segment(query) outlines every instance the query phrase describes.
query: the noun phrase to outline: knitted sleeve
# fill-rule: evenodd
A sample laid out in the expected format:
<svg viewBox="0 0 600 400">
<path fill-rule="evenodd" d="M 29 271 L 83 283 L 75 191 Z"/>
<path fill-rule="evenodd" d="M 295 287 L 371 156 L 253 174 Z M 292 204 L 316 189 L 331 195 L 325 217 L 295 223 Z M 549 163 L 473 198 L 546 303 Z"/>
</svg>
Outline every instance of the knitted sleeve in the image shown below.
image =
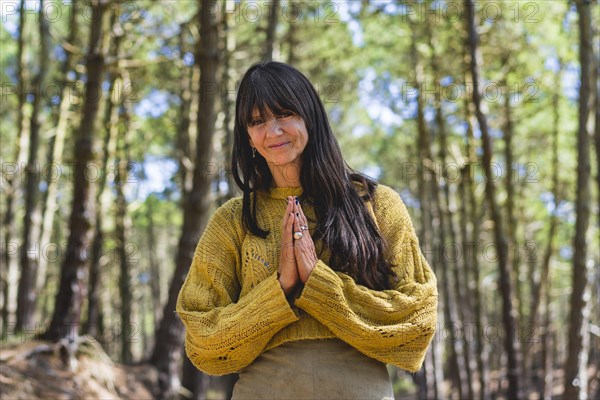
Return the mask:
<svg viewBox="0 0 600 400">
<path fill-rule="evenodd" d="M 388 245 L 386 257 L 391 262 L 399 280 L 393 290 L 372 290 L 356 283 L 349 275 L 333 270 L 321 260 L 318 261 L 295 304 L 313 316 L 327 327 L 338 337 L 370 357 L 412 372 L 420 369 L 428 346 L 434 334 L 437 314 L 437 289 L 436 278 L 420 250 L 417 237 L 406 208 L 399 195 L 391 188 L 380 185 L 375 194 L 375 216 L 380 230 Z"/>
<path fill-rule="evenodd" d="M 270 276 L 258 284 L 239 300 L 240 284 L 237 278 L 236 269 L 241 263 L 240 256 L 241 236 L 231 215 L 232 199 L 217 210 L 210 220 L 197 245 L 190 270 L 179 293 L 176 310 L 186 328 L 185 350 L 192 363 L 200 370 L 211 375 L 222 375 L 238 371 L 252 362 L 262 351 L 274 334 L 287 325 L 299 319 L 298 315 L 292 309 L 275 275 Z"/>
</svg>

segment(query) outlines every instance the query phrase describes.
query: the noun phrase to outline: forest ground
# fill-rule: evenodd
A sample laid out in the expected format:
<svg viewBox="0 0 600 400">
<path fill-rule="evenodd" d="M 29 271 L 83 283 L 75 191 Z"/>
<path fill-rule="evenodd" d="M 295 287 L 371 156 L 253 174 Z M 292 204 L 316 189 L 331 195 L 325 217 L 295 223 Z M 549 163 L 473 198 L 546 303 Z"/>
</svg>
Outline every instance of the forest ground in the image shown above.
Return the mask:
<svg viewBox="0 0 600 400">
<path fill-rule="evenodd" d="M 154 368 L 146 364 L 126 366 L 114 363 L 98 345 L 84 340 L 74 351 L 70 351 L 66 345 L 35 341 L 3 345 L 0 355 L 0 396 L 3 399 L 113 399 L 125 398 L 132 399 L 154 399 L 157 387 L 157 373 Z"/>
</svg>

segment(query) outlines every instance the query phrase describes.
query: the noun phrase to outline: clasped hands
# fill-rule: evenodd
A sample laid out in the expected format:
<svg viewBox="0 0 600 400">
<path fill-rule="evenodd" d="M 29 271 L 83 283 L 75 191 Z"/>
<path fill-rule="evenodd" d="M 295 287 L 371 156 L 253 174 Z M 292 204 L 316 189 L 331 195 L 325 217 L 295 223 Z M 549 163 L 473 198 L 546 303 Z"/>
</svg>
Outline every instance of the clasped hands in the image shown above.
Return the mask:
<svg viewBox="0 0 600 400">
<path fill-rule="evenodd" d="M 281 252 L 278 273 L 278 279 L 282 288 L 286 295 L 290 294 L 300 282 L 304 283 L 306 282 L 318 260 L 313 242 L 308 229 L 300 229 L 307 225 L 307 219 L 303 212 L 300 204 L 296 202 L 294 197 L 288 196 L 287 200 L 288 204 L 282 222 L 282 229 Z M 294 232 L 302 232 L 302 238 L 298 239 L 294 239 Z"/>
</svg>

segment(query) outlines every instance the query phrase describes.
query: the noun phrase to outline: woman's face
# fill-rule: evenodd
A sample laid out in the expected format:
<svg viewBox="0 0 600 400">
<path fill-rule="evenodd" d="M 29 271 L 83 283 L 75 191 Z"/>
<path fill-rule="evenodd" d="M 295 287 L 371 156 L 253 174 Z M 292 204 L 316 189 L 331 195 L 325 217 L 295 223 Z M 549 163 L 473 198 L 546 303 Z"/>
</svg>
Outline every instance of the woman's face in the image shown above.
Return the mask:
<svg viewBox="0 0 600 400">
<path fill-rule="evenodd" d="M 292 164 L 296 166 L 299 170 L 301 166 L 301 159 L 300 157 L 306 146 L 308 141 L 308 135 L 305 124 L 302 118 L 290 111 L 283 111 L 278 115 L 272 115 L 271 111 L 264 120 L 260 115 L 259 110 L 255 108 L 250 122 L 247 128 L 250 138 L 250 143 L 266 160 L 269 166 Z"/>
</svg>

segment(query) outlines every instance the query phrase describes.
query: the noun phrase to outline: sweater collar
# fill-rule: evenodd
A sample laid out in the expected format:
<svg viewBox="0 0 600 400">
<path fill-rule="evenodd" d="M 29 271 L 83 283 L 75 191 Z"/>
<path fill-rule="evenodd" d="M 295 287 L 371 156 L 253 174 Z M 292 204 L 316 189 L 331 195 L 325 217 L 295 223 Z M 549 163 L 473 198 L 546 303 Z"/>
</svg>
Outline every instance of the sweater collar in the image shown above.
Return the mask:
<svg viewBox="0 0 600 400">
<path fill-rule="evenodd" d="M 303 192 L 303 187 L 272 187 L 270 190 L 269 195 L 271 198 L 282 199 L 287 199 L 287 196 L 300 196 Z"/>
</svg>

